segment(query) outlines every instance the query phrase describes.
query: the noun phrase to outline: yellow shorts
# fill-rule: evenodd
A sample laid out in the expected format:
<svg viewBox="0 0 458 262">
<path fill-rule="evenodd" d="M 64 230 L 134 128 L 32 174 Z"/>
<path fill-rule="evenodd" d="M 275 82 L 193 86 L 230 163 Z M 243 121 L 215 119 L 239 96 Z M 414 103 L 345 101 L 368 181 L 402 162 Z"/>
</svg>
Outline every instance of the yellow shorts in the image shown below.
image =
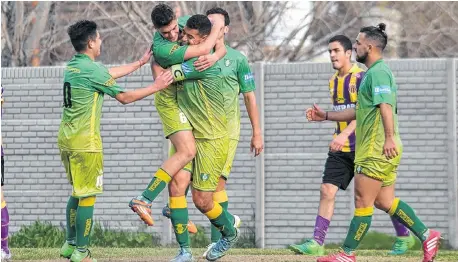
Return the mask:
<svg viewBox="0 0 458 262">
<path fill-rule="evenodd" d="M 62 151 L 61 149 L 60 153 L 62 162 L 65 168 L 68 179 L 73 188 L 72 196 L 78 198 L 98 195 L 103 193 L 103 152 L 80 152 Z"/>
<path fill-rule="evenodd" d="M 238 144 L 239 141 L 234 139 L 229 139 L 229 143 L 227 159 L 221 175 L 227 180 L 230 174 L 235 156 Z"/>
<path fill-rule="evenodd" d="M 224 167 L 227 161 L 229 140 L 227 136 L 222 138 L 214 139 L 196 139 L 197 154 L 194 160 L 194 169 L 192 177 L 192 186 L 196 189 L 202 191 L 214 192 L 216 189 Z"/>
<path fill-rule="evenodd" d="M 398 164 L 394 164 L 387 161 L 367 160 L 365 161 L 355 161 L 355 174 L 362 174 L 366 176 L 383 182 L 382 186 L 384 187 L 393 185 L 396 181 Z"/>
<path fill-rule="evenodd" d="M 172 85 L 167 88 L 160 91 L 155 94 L 155 106 L 159 115 L 161 119 L 163 128 L 164 135 L 167 139 L 171 135 L 177 132 L 185 130 L 192 130 L 192 126 L 183 112 L 179 109 L 177 100 L 176 85 Z"/>
<path fill-rule="evenodd" d="M 192 175 L 193 169 L 193 161 L 192 161 L 187 164 L 186 165 L 183 169 L 184 170 L 185 170 L 191 173 Z M 174 154 L 176 153 L 176 149 L 172 143 L 169 150 L 169 157 L 170 157 Z"/>
</svg>

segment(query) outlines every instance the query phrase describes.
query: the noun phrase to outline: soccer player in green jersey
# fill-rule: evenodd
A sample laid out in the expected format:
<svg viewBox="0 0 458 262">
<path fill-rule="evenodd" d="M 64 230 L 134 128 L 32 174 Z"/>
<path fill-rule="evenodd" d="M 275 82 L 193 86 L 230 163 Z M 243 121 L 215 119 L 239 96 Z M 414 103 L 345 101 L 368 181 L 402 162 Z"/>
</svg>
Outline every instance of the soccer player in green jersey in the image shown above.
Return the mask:
<svg viewBox="0 0 458 262">
<path fill-rule="evenodd" d="M 187 186 L 189 182 L 190 172 L 192 169 L 192 160 L 195 156 L 196 150 L 194 139 L 192 132 L 192 128 L 186 116 L 180 109 L 177 102 L 177 86 L 175 84 L 155 95 L 155 105 L 162 122 L 164 134 L 172 143 L 173 147 L 171 150 L 169 159 L 165 161 L 157 171 L 148 185 L 141 195 L 131 200 L 129 205 L 133 211 L 137 213 L 140 217 L 147 225 L 152 226 L 154 224 L 151 212 L 151 203 L 167 185 L 177 173 L 179 174 L 168 187 L 173 188 Z M 211 31 L 206 39 L 197 45 L 190 46 L 179 44 L 183 34 L 183 28 L 190 16 L 181 17 L 177 19 L 174 10 L 166 4 L 158 4 L 153 10 L 151 14 L 152 21 L 157 31 L 154 35 L 154 41 L 152 46 L 155 62 L 165 69 L 175 64 L 179 64 L 191 58 L 209 54 L 215 45 L 218 35 L 224 24 L 223 19 L 215 20 Z M 221 48 L 217 48 L 214 54 L 207 56 L 210 61 L 207 65 L 208 68 L 227 53 L 223 45 Z M 190 232 L 195 233 L 198 229 L 189 221 L 189 228 Z"/>
<path fill-rule="evenodd" d="M 94 207 L 96 196 L 103 192 L 103 159 L 102 142 L 100 134 L 100 123 L 104 94 L 111 96 L 123 104 L 127 104 L 144 98 L 167 87 L 173 80 L 171 73 L 166 72 L 156 78 L 154 83 L 144 88 L 126 92 L 116 83 L 115 79 L 126 75 L 138 69 L 150 59 L 151 55 L 150 50 L 137 62 L 109 69 L 100 63 L 94 61 L 100 54 L 102 41 L 95 22 L 83 20 L 69 26 L 68 32 L 72 45 L 77 53 L 68 63 L 64 72 L 63 97 L 63 114 L 58 136 L 58 144 L 62 161 L 72 188 L 72 193 L 68 200 L 66 212 L 67 233 L 65 242 L 60 251 L 60 255 L 76 262 L 82 261 L 89 262 L 94 261 L 88 249 L 90 233 L 92 228 Z"/>
<path fill-rule="evenodd" d="M 323 257 L 318 258 L 318 262 L 356 261 L 355 251 L 370 227 L 374 206 L 386 212 L 410 229 L 422 242 L 424 255 L 423 262 L 433 261 L 438 252 L 441 237 L 441 233 L 425 226 L 408 204 L 395 197 L 395 182 L 403 148 L 398 128 L 397 95 L 397 86 L 392 71 L 383 59 L 382 53 L 387 43 L 386 25 L 382 23 L 376 27 L 372 26 L 362 28 L 359 33 L 354 46 L 357 61 L 365 64 L 368 69 L 361 83 L 358 93 L 358 102 L 355 108 L 348 109 L 338 112 L 325 112 L 315 104 L 310 116 L 312 120 L 319 121 L 327 120 L 338 121 L 348 121 L 356 119 L 355 188 L 355 212 L 346 238 L 340 252 Z"/>
<path fill-rule="evenodd" d="M 256 103 L 254 78 L 246 57 L 238 51 L 226 45 L 227 53 L 218 63 L 222 71 L 224 96 L 225 100 L 225 108 L 228 126 L 229 144 L 229 153 L 221 175 L 219 179 L 218 186 L 213 196 L 213 200 L 221 205 L 226 211 L 229 203 L 225 186 L 231 170 L 240 136 L 240 114 L 239 93 L 243 94 L 245 104 L 252 127 L 252 136 L 250 145 L 250 149 L 256 157 L 263 151 L 263 142 L 259 120 L 259 116 Z M 210 19 L 224 18 L 225 23 L 225 27 L 220 37 L 224 40 L 224 36 L 228 33 L 230 21 L 229 14 L 224 9 L 215 7 L 205 12 Z M 203 255 L 204 258 L 221 237 L 221 233 L 215 226 L 211 226 L 211 243 L 207 248 Z M 199 58 L 195 64 L 199 70 L 199 63 L 204 61 Z M 238 228 L 240 219 L 236 216 L 234 216 L 238 220 L 235 224 Z"/>
<path fill-rule="evenodd" d="M 223 82 L 219 62 L 206 70 L 199 72 L 194 66 L 195 58 L 182 64 L 172 66 L 171 69 L 176 81 L 186 80 L 177 89 L 177 97 L 180 108 L 189 120 L 193 128 L 197 151 L 192 172 L 192 190 L 193 200 L 197 208 L 208 217 L 212 224 L 221 230 L 222 237 L 206 256 L 207 260 L 214 261 L 223 256 L 228 249 L 236 242 L 239 236 L 239 231 L 235 226 L 235 217 L 213 200 L 213 192 L 217 189 L 219 177 L 222 173 L 227 160 L 229 141 Z M 183 225 L 187 220 L 188 214 L 184 188 L 180 191 L 172 192 L 169 200 L 170 214 L 176 237 L 181 249 L 180 254 L 172 261 L 191 261 L 192 257 L 189 248 L 189 242 L 186 229 Z M 210 20 L 205 15 L 197 15 L 190 17 L 184 29 L 185 33 L 183 40 L 191 45 L 197 45 L 207 37 L 211 28 Z M 225 45 L 222 40 L 216 46 Z M 157 66 L 156 73 L 162 71 Z"/>
<path fill-rule="evenodd" d="M 308 239 L 301 244 L 295 244 L 288 247 L 297 254 L 319 255 L 320 256 L 324 255 L 324 242 L 334 211 L 335 199 L 338 189 L 346 190 L 354 176 L 355 143 L 356 137 L 354 132 L 356 127 L 356 120 L 348 121 L 336 122 L 336 126 L 333 139 L 329 146 L 328 156 L 324 168 L 320 193 L 320 202 L 312 239 Z M 364 70 L 351 62 L 352 48 L 351 40 L 347 36 L 341 35 L 336 35 L 329 40 L 328 48 L 331 62 L 333 67 L 336 71 L 329 81 L 329 90 L 334 110 L 339 111 L 356 106 L 358 97 L 357 92 L 358 91 L 364 75 Z M 408 229 L 396 219 L 391 219 L 397 235 L 393 248 L 389 254 L 396 255 L 404 254 L 410 248 L 415 244 L 415 239 Z M 307 111 L 308 118 L 312 108 L 308 108 Z"/>
</svg>

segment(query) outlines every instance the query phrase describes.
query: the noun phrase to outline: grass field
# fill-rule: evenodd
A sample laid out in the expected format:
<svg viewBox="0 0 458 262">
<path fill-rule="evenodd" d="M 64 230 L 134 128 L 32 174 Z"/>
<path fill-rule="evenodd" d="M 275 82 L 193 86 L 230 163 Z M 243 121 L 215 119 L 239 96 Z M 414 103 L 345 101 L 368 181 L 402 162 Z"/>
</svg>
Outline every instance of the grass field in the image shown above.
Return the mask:
<svg viewBox="0 0 458 262">
<path fill-rule="evenodd" d="M 93 255 L 99 261 L 164 261 L 169 261 L 172 257 L 176 255 L 177 250 L 170 248 L 95 248 L 90 249 Z M 315 257 L 295 255 L 290 251 L 285 249 L 233 249 L 227 256 L 217 261 L 236 262 L 253 262 L 262 261 L 283 262 L 302 261 L 309 262 L 316 261 Z M 359 262 L 417 262 L 422 260 L 422 251 L 410 251 L 404 256 L 400 256 L 394 257 L 386 255 L 387 251 L 381 250 L 359 250 L 357 260 Z M 12 248 L 14 261 L 66 261 L 58 258 L 59 248 Z M 435 261 L 458 261 L 458 251 L 451 251 L 445 250 L 440 252 Z M 207 261 L 200 257 L 204 250 L 195 248 L 193 252 L 196 261 Z"/>
</svg>

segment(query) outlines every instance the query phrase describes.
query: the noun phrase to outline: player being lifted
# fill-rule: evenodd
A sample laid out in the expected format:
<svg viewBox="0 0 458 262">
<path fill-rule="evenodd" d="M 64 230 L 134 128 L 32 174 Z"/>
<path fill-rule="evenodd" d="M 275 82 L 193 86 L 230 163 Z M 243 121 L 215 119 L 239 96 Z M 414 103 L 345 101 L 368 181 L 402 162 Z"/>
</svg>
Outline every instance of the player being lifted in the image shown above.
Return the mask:
<svg viewBox="0 0 458 262">
<path fill-rule="evenodd" d="M 336 194 L 339 189 L 346 190 L 354 176 L 355 142 L 355 134 L 356 120 L 346 121 L 336 122 L 336 128 L 334 134 L 334 138 L 330 144 L 330 148 L 324 169 L 320 193 L 320 203 L 318 213 L 315 224 L 313 239 L 308 239 L 304 243 L 297 245 L 292 245 L 288 248 L 299 254 L 324 255 L 324 242 L 329 225 L 333 214 Z M 343 35 L 338 35 L 330 38 L 328 48 L 333 68 L 338 71 L 331 77 L 329 84 L 329 89 L 334 110 L 341 111 L 347 108 L 354 108 L 357 102 L 359 86 L 364 75 L 364 71 L 356 65 L 351 64 L 352 44 L 349 38 Z M 390 254 L 396 255 L 403 254 L 414 245 L 415 241 L 413 237 L 405 226 L 400 223 L 397 219 L 392 218 L 393 225 L 397 234 L 397 237 Z"/>
<path fill-rule="evenodd" d="M 433 261 L 438 252 L 441 233 L 425 226 L 408 204 L 395 197 L 395 182 L 403 148 L 398 129 L 397 98 L 397 86 L 392 72 L 388 65 L 383 61 L 382 53 L 387 43 L 387 35 L 385 31 L 385 24 L 380 24 L 376 27 L 372 26 L 362 28 L 356 39 L 354 47 L 357 61 L 365 64 L 368 69 L 360 85 L 357 107 L 338 112 L 325 112 L 316 105 L 308 112 L 308 118 L 315 121 L 329 120 L 334 121 L 350 121 L 356 119 L 356 126 L 355 181 L 355 213 L 350 225 L 348 233 L 340 252 L 323 257 L 317 258 L 318 262 L 356 261 L 355 251 L 370 227 L 374 206 L 386 212 L 409 228 L 422 242 L 424 255 L 423 262 Z"/>
<path fill-rule="evenodd" d="M 219 62 L 206 70 L 199 72 L 194 65 L 195 58 L 180 65 L 173 65 L 171 69 L 176 81 L 185 80 L 182 85 L 177 87 L 177 97 L 180 108 L 189 120 L 193 128 L 193 134 L 195 138 L 197 151 L 192 172 L 192 197 L 197 208 L 208 217 L 211 223 L 221 231 L 222 237 L 207 254 L 207 260 L 214 261 L 223 256 L 239 238 L 239 231 L 235 226 L 238 220 L 213 199 L 213 194 L 217 188 L 219 179 L 226 163 L 229 147 L 229 139 L 224 95 L 228 86 L 224 86 Z M 189 237 L 184 225 L 188 219 L 188 213 L 184 186 L 178 191 L 171 192 L 169 203 L 171 220 L 175 230 L 175 234 L 181 249 L 180 254 L 172 261 L 192 261 L 192 256 L 189 247 Z M 212 27 L 209 19 L 203 15 L 195 15 L 188 19 L 185 29 L 183 41 L 196 46 L 207 38 Z M 222 37 L 217 43 L 216 49 L 224 45 Z M 156 73 L 161 72 L 162 68 L 155 66 Z"/>
<path fill-rule="evenodd" d="M 154 224 L 151 211 L 151 203 L 169 183 L 169 191 L 178 190 L 182 187 L 187 187 L 192 169 L 192 161 L 196 154 L 196 148 L 191 126 L 186 116 L 180 109 L 177 102 L 177 86 L 175 84 L 155 95 L 155 105 L 162 122 L 164 134 L 173 144 L 169 159 L 165 161 L 157 171 L 147 187 L 141 195 L 131 200 L 129 205 L 133 211 L 137 213 L 146 224 L 151 226 Z M 181 17 L 177 19 L 174 10 L 169 6 L 165 4 L 160 4 L 155 6 L 151 14 L 153 24 L 157 31 L 155 34 L 152 48 L 155 62 L 164 68 L 170 67 L 172 65 L 182 63 L 191 58 L 206 55 L 207 59 L 204 64 L 204 68 L 208 68 L 226 54 L 226 50 L 224 46 L 217 48 L 215 53 L 209 54 L 214 47 L 219 33 L 224 25 L 222 19 L 216 20 L 210 33 L 206 39 L 197 45 L 179 45 L 183 34 L 183 29 L 190 16 Z M 195 225 L 189 222 L 189 230 L 194 234 L 197 230 Z"/>
<path fill-rule="evenodd" d="M 88 250 L 89 240 L 92 227 L 94 207 L 96 196 L 103 192 L 103 159 L 102 142 L 100 134 L 100 123 L 104 94 L 111 96 L 123 104 L 127 104 L 144 98 L 168 86 L 173 79 L 169 71 L 156 78 L 154 83 L 144 88 L 125 92 L 114 80 L 138 69 L 151 58 L 151 50 L 147 51 L 140 60 L 133 63 L 109 69 L 94 60 L 100 55 L 102 41 L 95 22 L 83 20 L 69 26 L 68 32 L 72 45 L 77 53 L 68 63 L 64 73 L 63 96 L 63 113 L 58 136 L 58 144 L 62 161 L 72 188 L 72 193 L 68 200 L 66 212 L 66 220 L 67 230 L 66 241 L 60 251 L 60 255 L 69 259 L 74 262 L 82 261 L 87 262 L 95 261 Z"/>
</svg>

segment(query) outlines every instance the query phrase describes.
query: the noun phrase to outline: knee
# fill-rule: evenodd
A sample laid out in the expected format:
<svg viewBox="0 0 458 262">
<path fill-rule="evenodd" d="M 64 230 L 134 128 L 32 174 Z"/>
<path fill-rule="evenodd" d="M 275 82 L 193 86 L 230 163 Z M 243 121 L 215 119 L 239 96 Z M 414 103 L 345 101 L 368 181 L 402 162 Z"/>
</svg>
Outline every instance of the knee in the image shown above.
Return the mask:
<svg viewBox="0 0 458 262">
<path fill-rule="evenodd" d="M 197 152 L 194 140 L 190 140 L 192 141 L 186 141 L 181 147 L 177 149 L 177 153 L 179 153 L 183 155 L 188 162 L 194 159 L 196 155 Z"/>
<path fill-rule="evenodd" d="M 195 194 L 193 191 L 192 198 L 193 196 L 193 201 L 197 209 L 199 209 L 202 213 L 206 213 L 208 212 L 212 209 L 213 201 L 212 199 L 209 199 L 202 197 L 198 194 Z"/>
<path fill-rule="evenodd" d="M 321 184 L 320 193 L 320 199 L 323 200 L 334 201 L 337 190 L 335 185 L 327 184 Z"/>
<path fill-rule="evenodd" d="M 374 203 L 375 207 L 380 210 L 387 212 L 389 211 L 393 203 L 393 201 L 391 200 L 378 200 L 376 199 Z"/>
<path fill-rule="evenodd" d="M 189 178 L 181 178 L 177 175 L 173 177 L 173 178 L 169 184 L 169 192 L 170 196 L 175 197 L 184 195 L 187 187 L 188 187 L 189 183 Z"/>
</svg>

